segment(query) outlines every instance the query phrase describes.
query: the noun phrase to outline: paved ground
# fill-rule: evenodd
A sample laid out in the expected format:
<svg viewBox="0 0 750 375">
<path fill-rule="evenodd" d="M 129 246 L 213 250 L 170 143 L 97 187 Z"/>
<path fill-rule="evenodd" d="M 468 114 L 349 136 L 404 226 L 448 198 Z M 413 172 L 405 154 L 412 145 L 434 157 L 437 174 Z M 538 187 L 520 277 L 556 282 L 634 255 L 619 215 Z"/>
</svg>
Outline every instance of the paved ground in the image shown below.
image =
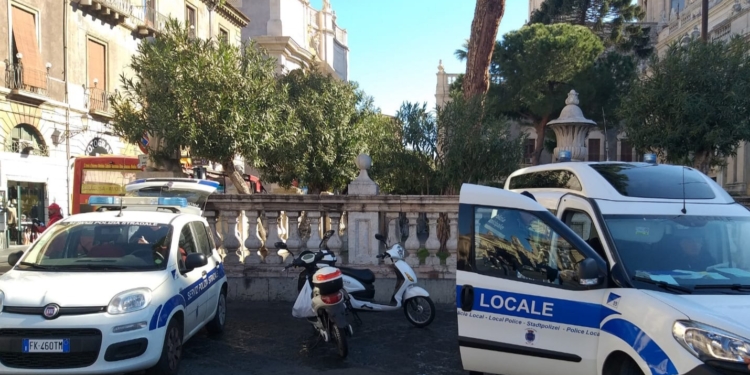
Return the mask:
<svg viewBox="0 0 750 375">
<path fill-rule="evenodd" d="M 239 374 L 312 375 L 324 374 L 329 375 L 379 375 L 392 374 L 415 375 L 441 375 L 464 374 L 458 353 L 455 307 L 438 305 L 438 314 L 431 326 L 421 329 L 410 326 L 401 310 L 388 313 L 359 314 L 364 323 L 358 327 L 354 325 L 354 336 L 349 338 L 349 357 L 343 361 L 339 359 L 332 344 L 322 342 L 312 349 L 308 348 L 313 332 L 310 325 L 291 316 L 292 303 L 277 303 L 256 302 L 243 304 L 233 303 L 229 305 L 227 331 L 220 339 L 212 339 L 201 333 L 185 345 L 181 374 L 190 375 L 213 373 L 226 375 Z"/>
</svg>

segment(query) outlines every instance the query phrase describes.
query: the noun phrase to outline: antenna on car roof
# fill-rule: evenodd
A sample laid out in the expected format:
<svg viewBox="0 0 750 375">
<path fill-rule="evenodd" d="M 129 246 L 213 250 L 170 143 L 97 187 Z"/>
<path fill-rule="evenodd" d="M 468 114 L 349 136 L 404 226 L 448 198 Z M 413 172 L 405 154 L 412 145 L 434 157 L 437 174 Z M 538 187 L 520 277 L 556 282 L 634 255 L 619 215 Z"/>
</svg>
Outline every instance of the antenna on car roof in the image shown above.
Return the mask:
<svg viewBox="0 0 750 375">
<path fill-rule="evenodd" d="M 686 167 L 684 166 L 683 165 L 682 174 L 682 180 L 683 200 L 683 207 L 681 211 L 684 214 L 686 214 L 686 203 L 685 184 L 685 171 Z"/>
</svg>

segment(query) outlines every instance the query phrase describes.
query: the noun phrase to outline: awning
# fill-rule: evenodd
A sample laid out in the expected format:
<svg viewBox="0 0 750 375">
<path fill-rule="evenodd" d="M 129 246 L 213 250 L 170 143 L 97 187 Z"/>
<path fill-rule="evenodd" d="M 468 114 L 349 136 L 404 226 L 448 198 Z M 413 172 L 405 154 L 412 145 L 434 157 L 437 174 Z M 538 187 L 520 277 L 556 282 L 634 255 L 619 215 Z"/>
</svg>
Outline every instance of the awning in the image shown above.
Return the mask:
<svg viewBox="0 0 750 375">
<path fill-rule="evenodd" d="M 43 89 L 47 89 L 47 82 L 46 71 L 40 55 L 37 40 L 37 32 L 35 15 L 14 6 L 12 8 L 12 22 L 13 38 L 17 51 L 22 54 L 23 80 L 23 85 Z"/>
</svg>

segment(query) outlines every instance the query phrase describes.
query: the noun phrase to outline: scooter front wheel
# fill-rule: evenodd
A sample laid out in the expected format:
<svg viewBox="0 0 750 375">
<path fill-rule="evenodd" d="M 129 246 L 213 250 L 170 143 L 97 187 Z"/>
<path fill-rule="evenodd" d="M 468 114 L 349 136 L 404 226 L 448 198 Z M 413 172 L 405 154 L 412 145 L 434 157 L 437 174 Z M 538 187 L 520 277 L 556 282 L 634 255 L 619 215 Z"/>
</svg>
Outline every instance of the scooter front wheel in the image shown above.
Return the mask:
<svg viewBox="0 0 750 375">
<path fill-rule="evenodd" d="M 419 328 L 423 328 L 431 324 L 435 317 L 436 313 L 434 304 L 430 297 L 416 296 L 405 301 L 403 306 L 405 315 L 408 321 L 415 326 Z"/>
<path fill-rule="evenodd" d="M 334 325 L 332 328 L 334 340 L 337 346 L 337 350 L 338 354 L 341 358 L 346 358 L 348 354 L 348 346 L 347 342 L 346 333 L 341 330 L 338 326 Z"/>
</svg>

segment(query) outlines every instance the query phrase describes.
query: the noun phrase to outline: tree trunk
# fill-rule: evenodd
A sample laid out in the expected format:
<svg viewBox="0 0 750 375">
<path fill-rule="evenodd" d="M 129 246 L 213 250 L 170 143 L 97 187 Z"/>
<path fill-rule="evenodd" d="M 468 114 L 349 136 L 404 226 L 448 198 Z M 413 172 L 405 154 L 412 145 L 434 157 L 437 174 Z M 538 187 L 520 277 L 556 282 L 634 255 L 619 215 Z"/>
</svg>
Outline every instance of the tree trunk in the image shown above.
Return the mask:
<svg viewBox="0 0 750 375">
<path fill-rule="evenodd" d="M 549 115 L 545 115 L 535 127 L 537 135 L 534 153 L 533 152 L 532 159 L 532 165 L 539 165 L 539 161 L 541 154 L 544 149 L 545 134 L 546 130 L 546 126 L 549 121 Z"/>
<path fill-rule="evenodd" d="M 707 175 L 709 174 L 711 167 L 711 156 L 709 152 L 696 152 L 694 155 L 693 163 L 693 168 L 694 168 Z"/>
<path fill-rule="evenodd" d="M 500 22 L 504 14 L 505 6 L 505 0 L 477 0 L 470 35 L 465 75 L 463 79 L 463 90 L 465 98 L 469 98 L 479 94 L 483 94 L 487 92 L 489 88 L 489 69 L 499 27 Z"/>
<path fill-rule="evenodd" d="M 225 172 L 237 190 L 241 194 L 250 194 L 249 186 L 245 182 L 243 177 L 240 172 L 237 171 L 234 165 L 234 162 L 230 160 L 222 163 L 222 166 Z"/>
</svg>

